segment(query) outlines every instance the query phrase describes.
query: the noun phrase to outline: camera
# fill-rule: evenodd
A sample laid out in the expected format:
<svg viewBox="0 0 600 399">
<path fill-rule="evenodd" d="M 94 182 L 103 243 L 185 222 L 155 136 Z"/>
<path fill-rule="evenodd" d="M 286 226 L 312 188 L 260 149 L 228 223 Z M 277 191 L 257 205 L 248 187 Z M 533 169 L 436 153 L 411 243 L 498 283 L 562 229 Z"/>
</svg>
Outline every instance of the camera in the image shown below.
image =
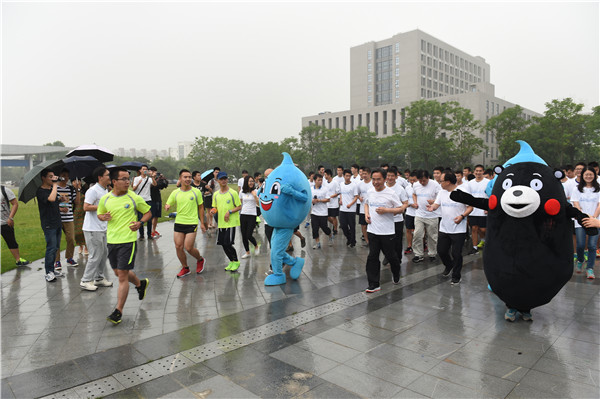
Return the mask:
<svg viewBox="0 0 600 399">
<path fill-rule="evenodd" d="M 58 177 L 58 181 L 65 181 L 65 178 L 63 177 Z"/>
<path fill-rule="evenodd" d="M 318 199 L 317 196 L 318 195 L 314 195 L 313 199 Z"/>
</svg>

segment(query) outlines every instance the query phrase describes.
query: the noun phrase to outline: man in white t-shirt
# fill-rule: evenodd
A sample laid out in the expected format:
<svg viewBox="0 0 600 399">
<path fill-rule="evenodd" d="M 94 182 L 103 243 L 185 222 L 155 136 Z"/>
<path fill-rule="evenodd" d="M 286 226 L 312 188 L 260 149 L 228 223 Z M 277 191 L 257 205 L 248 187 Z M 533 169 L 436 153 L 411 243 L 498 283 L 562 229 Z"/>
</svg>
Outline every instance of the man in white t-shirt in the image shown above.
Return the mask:
<svg viewBox="0 0 600 399">
<path fill-rule="evenodd" d="M 478 253 L 478 249 L 483 247 L 485 242 L 485 232 L 487 223 L 487 212 L 481 209 L 475 208 L 469 216 L 468 220 L 472 230 L 472 248 L 469 252 L 469 254 L 474 254 Z M 485 191 L 490 180 L 485 178 L 484 177 L 484 165 L 476 165 L 474 171 L 475 179 L 468 181 L 468 187 L 470 194 L 477 198 L 489 198 Z"/>
<path fill-rule="evenodd" d="M 132 183 L 132 190 L 141 197 L 143 198 L 146 203 L 152 207 L 151 194 L 150 186 L 156 186 L 155 172 L 149 170 L 147 165 L 142 165 L 138 172 L 139 176 L 135 177 Z M 147 231 L 148 239 L 152 239 L 152 222 L 147 223 Z M 144 225 L 143 222 L 139 230 L 140 240 L 144 240 Z M 143 215 L 138 211 L 138 221 L 140 221 Z"/>
<path fill-rule="evenodd" d="M 245 180 L 249 174 L 249 173 L 246 169 L 242 170 L 242 177 L 238 179 L 237 183 L 238 187 L 238 193 L 241 191 Z"/>
<path fill-rule="evenodd" d="M 323 185 L 323 177 L 318 173 L 314 175 L 315 187 L 311 189 L 312 199 L 311 220 L 313 243 L 314 241 L 313 249 L 320 249 L 321 247 L 319 236 L 319 229 L 322 229 L 325 234 L 329 237 L 330 246 L 332 246 L 333 238 L 331 230 L 327 224 L 327 217 L 328 213 L 327 208 L 327 204 L 330 200 L 327 190 Z"/>
<path fill-rule="evenodd" d="M 369 181 L 372 182 L 372 187 L 363 199 L 365 214 L 365 219 L 368 225 L 367 230 L 369 246 L 369 253 L 367 258 L 366 269 L 368 282 L 367 293 L 380 291 L 380 251 L 389 260 L 393 283 L 398 284 L 400 280 L 400 260 L 395 249 L 396 239 L 394 216 L 402 212 L 402 204 L 395 191 L 385 185 L 387 172 L 381 169 L 376 169 L 371 173 Z"/>
<path fill-rule="evenodd" d="M 467 225 L 467 217 L 474 208 L 450 199 L 450 193 L 455 190 L 459 189 L 457 184 L 458 180 L 455 174 L 448 170 L 441 174 L 441 185 L 442 189 L 438 194 L 434 203 L 428 206 L 428 209 L 433 211 L 440 208 L 442 216 L 438 236 L 437 251 L 443 264 L 445 265 L 445 269 L 442 274 L 445 278 L 452 273 L 451 281 L 451 285 L 455 285 L 460 283 L 462 266 L 463 263 L 462 250 L 466 237 Z"/>
<path fill-rule="evenodd" d="M 418 263 L 424 261 L 424 252 L 423 239 L 426 232 L 427 236 L 428 254 L 431 261 L 435 261 L 438 232 L 438 221 L 439 213 L 435 211 L 431 211 L 427 209 L 427 205 L 433 204 L 438 193 L 441 189 L 440 185 L 434 180 L 430 179 L 428 171 L 420 169 L 417 173 L 417 182 L 413 184 L 413 205 L 416 209 L 415 224 L 415 229 L 413 241 L 414 263 Z"/>
<path fill-rule="evenodd" d="M 411 171 L 413 172 L 409 172 L 408 183 L 405 189 L 408 197 L 408 206 L 406 210 L 405 217 L 405 223 L 407 242 L 407 247 L 403 254 L 407 255 L 413 253 L 412 244 L 413 246 L 413 238 L 415 226 L 416 206 L 413 200 L 413 195 L 414 191 L 413 186 L 417 181 L 416 175 L 416 171 Z"/>
<path fill-rule="evenodd" d="M 352 175 L 350 170 L 346 169 L 344 172 L 344 181 L 340 186 L 340 212 L 339 219 L 340 226 L 346 238 L 346 245 L 351 248 L 354 248 L 356 244 L 356 234 L 355 230 L 356 220 L 356 203 L 358 200 L 358 187 L 352 180 Z"/>
<path fill-rule="evenodd" d="M 107 231 L 107 221 L 111 216 L 108 214 L 97 216 L 97 210 L 100 199 L 109 192 L 107 188 L 110 183 L 110 172 L 105 167 L 101 166 L 94 170 L 93 177 L 97 179 L 97 183 L 90 187 L 85 194 L 83 209 L 85 212 L 84 222 L 82 228 L 89 254 L 84 273 L 80 282 L 80 287 L 85 290 L 92 291 L 96 291 L 98 287 L 109 287 L 114 284 L 106 279 L 106 261 L 108 254 L 106 229 Z"/>
<path fill-rule="evenodd" d="M 361 176 L 362 180 L 358 182 L 358 191 L 360 204 L 363 205 L 368 191 L 374 187 L 371 180 L 371 169 L 368 167 L 361 167 Z M 364 207 L 360 205 L 359 213 L 359 224 L 361 225 L 362 235 L 365 242 L 363 246 L 368 246 L 367 224 L 365 217 Z"/>
<path fill-rule="evenodd" d="M 390 188 L 397 194 L 401 204 L 401 212 L 394 215 L 395 234 L 396 238 L 394 246 L 399 260 L 401 263 L 402 255 L 402 246 L 404 223 L 403 212 L 408 206 L 408 197 L 405 190 L 398 181 L 399 179 L 398 175 L 399 173 L 397 167 L 392 166 L 387 170 L 386 187 Z M 389 261 L 386 257 L 383 262 L 384 265 L 388 265 Z"/>
<path fill-rule="evenodd" d="M 327 182 L 326 189 L 331 200 L 327 203 L 328 213 L 328 221 L 332 224 L 333 228 L 333 236 L 337 235 L 338 231 L 338 222 L 337 218 L 339 215 L 339 201 L 340 187 L 338 183 L 334 179 L 332 175 L 332 171 L 329 169 L 325 169 L 325 181 Z"/>
<path fill-rule="evenodd" d="M 336 176 L 333 177 L 333 180 L 339 185 L 343 184 L 344 180 L 343 170 L 344 172 L 344 170 L 342 165 L 338 165 L 336 169 Z"/>
</svg>

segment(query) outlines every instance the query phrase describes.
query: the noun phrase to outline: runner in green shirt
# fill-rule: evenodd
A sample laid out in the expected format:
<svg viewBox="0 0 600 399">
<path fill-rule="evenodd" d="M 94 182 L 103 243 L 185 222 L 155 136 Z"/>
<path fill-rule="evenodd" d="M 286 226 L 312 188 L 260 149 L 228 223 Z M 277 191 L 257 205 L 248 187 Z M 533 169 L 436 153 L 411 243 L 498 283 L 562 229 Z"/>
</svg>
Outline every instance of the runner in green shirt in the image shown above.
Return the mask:
<svg viewBox="0 0 600 399">
<path fill-rule="evenodd" d="M 180 187 L 172 192 L 169 197 L 164 209 L 168 212 L 172 206 L 176 205 L 177 213 L 174 228 L 174 239 L 177 256 L 183 266 L 177 276 L 179 278 L 189 275 L 190 271 L 184 249 L 197 260 L 197 267 L 196 271 L 198 275 L 204 270 L 205 260 L 194 246 L 197 232 L 199 218 L 202 232 L 206 232 L 206 225 L 204 219 L 203 195 L 198 189 L 191 186 L 192 178 L 190 171 L 186 169 L 182 169 L 179 174 Z"/>
<path fill-rule="evenodd" d="M 106 318 L 116 325 L 121 322 L 123 308 L 129 291 L 129 282 L 135 285 L 140 300 L 144 299 L 149 282 L 148 278 L 140 280 L 133 271 L 135 261 L 137 232 L 143 224 L 151 219 L 150 206 L 139 196 L 129 189 L 129 173 L 125 168 L 113 168 L 110 175 L 113 187 L 112 191 L 102 197 L 98 205 L 97 214 L 99 219 L 107 221 L 107 235 L 108 259 L 119 281 L 116 309 Z M 143 214 L 142 218 L 138 222 L 137 211 Z"/>
<path fill-rule="evenodd" d="M 235 233 L 236 227 L 240 225 L 240 221 L 239 212 L 241 208 L 241 204 L 238 193 L 228 186 L 228 176 L 226 172 L 219 172 L 217 178 L 220 188 L 213 196 L 212 208 L 211 213 L 218 213 L 218 231 L 217 244 L 222 246 L 225 253 L 230 261 L 225 270 L 232 271 L 236 271 L 240 265 L 234 245 Z"/>
</svg>

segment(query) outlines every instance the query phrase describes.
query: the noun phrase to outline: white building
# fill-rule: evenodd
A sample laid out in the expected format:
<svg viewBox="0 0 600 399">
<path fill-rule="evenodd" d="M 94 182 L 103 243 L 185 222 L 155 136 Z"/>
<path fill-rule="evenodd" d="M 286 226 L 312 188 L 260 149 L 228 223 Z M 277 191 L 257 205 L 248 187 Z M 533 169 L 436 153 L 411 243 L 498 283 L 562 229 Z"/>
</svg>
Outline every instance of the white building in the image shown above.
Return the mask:
<svg viewBox="0 0 600 399">
<path fill-rule="evenodd" d="M 338 128 L 348 131 L 363 125 L 380 137 L 392 134 L 403 124 L 405 108 L 415 101 L 422 99 L 431 99 L 443 102 L 456 101 L 463 107 L 470 109 L 474 116 L 483 124 L 490 118 L 515 105 L 507 101 L 495 97 L 495 87 L 490 81 L 490 67 L 481 56 L 472 56 L 438 39 L 419 30 L 404 32 L 387 39 L 376 42 L 370 42 L 350 48 L 350 110 L 330 113 L 322 113 L 302 118 L 302 126 L 319 125 L 329 129 Z M 473 132 L 483 139 L 488 150 L 473 158 L 473 163 L 494 164 L 498 157 L 498 146 L 493 137 L 483 132 Z M 524 118 L 529 119 L 540 114 L 524 109 Z"/>
</svg>

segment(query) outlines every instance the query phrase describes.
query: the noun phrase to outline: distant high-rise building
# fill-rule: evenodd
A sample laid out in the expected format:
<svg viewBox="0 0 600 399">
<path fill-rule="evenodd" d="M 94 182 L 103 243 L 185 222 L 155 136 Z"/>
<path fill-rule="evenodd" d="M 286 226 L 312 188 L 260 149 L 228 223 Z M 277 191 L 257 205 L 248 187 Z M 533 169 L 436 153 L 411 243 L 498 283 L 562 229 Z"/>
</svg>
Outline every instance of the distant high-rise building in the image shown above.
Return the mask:
<svg viewBox="0 0 600 399">
<path fill-rule="evenodd" d="M 483 124 L 491 117 L 499 114 L 516 104 L 495 97 L 495 87 L 490 82 L 490 67 L 481 56 L 472 56 L 420 30 L 413 30 L 376 42 L 370 42 L 350 48 L 350 110 L 338 112 L 324 112 L 302 118 L 302 126 L 317 125 L 330 129 L 338 128 L 348 131 L 364 126 L 381 137 L 393 134 L 404 123 L 405 110 L 412 102 L 422 99 L 430 99 L 442 102 L 455 101 L 465 108 L 470 109 L 474 116 Z M 498 145 L 493 136 L 482 131 L 473 132 L 483 139 L 487 149 L 473 159 L 474 162 L 490 165 L 498 161 Z M 523 117 L 528 119 L 539 114 L 524 108 Z"/>
</svg>

